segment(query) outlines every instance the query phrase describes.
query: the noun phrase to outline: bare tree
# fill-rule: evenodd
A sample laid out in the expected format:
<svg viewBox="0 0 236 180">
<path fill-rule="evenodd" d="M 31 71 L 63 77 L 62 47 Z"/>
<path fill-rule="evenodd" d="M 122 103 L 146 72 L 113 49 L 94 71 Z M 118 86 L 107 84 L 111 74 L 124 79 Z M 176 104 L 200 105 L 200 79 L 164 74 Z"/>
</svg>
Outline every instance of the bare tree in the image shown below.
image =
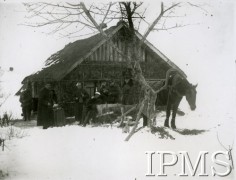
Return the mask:
<svg viewBox="0 0 236 180">
<path fill-rule="evenodd" d="M 10 94 L 7 94 L 7 93 L 3 91 L 3 88 L 2 83 L 4 83 L 4 81 L 0 80 L 0 109 L 1 107 L 7 100 L 10 96 Z M 5 71 L 3 69 L 2 70 L 0 66 L 0 78 L 4 75 Z"/>
<path fill-rule="evenodd" d="M 234 164 L 232 150 L 233 152 L 234 143 L 234 139 L 231 146 L 229 144 L 227 149 L 225 145 L 222 145 L 224 144 L 220 141 L 219 136 L 217 131 L 217 139 L 220 145 L 227 151 L 229 158 L 230 162 L 231 160 L 231 166 L 233 170 L 234 168 Z"/>
<path fill-rule="evenodd" d="M 53 30 L 49 33 L 59 33 L 63 37 L 72 37 L 77 36 L 88 35 L 99 32 L 103 35 L 103 37 L 109 40 L 109 37 L 103 29 L 116 20 L 122 20 L 128 23 L 130 35 L 131 56 L 125 55 L 112 41 L 108 41 L 113 48 L 122 56 L 127 59 L 128 64 L 133 70 L 134 79 L 140 84 L 144 95 L 137 107 L 138 107 L 138 112 L 135 125 L 126 139 L 127 142 L 135 132 L 142 114 L 145 110 L 148 120 L 148 125 L 152 127 L 152 123 L 151 119 L 155 116 L 155 104 L 157 92 L 148 83 L 143 75 L 142 70 L 140 66 L 141 56 L 139 53 L 142 46 L 149 34 L 153 31 L 168 30 L 185 26 L 189 24 L 177 24 L 169 26 L 167 24 L 168 19 L 177 17 L 175 13 L 176 9 L 186 5 L 199 8 L 200 6 L 189 3 L 174 3 L 166 7 L 162 1 L 160 4 L 160 10 L 159 14 L 152 23 L 147 22 L 144 16 L 147 8 L 143 8 L 143 3 L 131 2 L 122 2 L 103 4 L 96 4 L 94 3 L 86 5 L 82 2 L 78 3 L 53 3 L 42 2 L 38 3 L 24 3 L 25 6 L 30 15 L 26 18 L 35 18 L 37 23 L 28 23 L 25 25 L 36 27 L 51 26 Z M 135 34 L 141 23 L 145 23 L 148 27 L 142 37 L 141 41 L 135 38 Z M 75 31 L 66 31 L 70 28 L 75 29 Z M 83 32 L 88 32 L 90 33 L 83 34 Z"/>
</svg>

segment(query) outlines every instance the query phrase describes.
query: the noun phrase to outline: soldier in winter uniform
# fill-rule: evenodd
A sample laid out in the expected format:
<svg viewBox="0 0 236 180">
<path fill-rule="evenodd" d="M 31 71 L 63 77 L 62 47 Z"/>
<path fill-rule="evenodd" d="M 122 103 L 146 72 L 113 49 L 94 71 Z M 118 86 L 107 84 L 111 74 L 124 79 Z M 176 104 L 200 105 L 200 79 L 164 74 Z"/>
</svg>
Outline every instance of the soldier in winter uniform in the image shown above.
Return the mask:
<svg viewBox="0 0 236 180">
<path fill-rule="evenodd" d="M 132 79 L 125 79 L 122 89 L 122 104 L 127 105 L 133 104 L 134 103 L 133 98 L 134 95 L 132 90 L 133 86 L 133 84 Z"/>
<path fill-rule="evenodd" d="M 116 103 L 120 103 L 121 91 L 119 86 L 113 81 L 110 83 L 109 91 L 108 102 L 113 104 Z"/>
<path fill-rule="evenodd" d="M 85 116 L 86 106 L 86 104 L 89 98 L 89 93 L 88 95 L 87 91 L 82 88 L 82 85 L 79 81 L 76 85 L 77 89 L 75 95 L 75 119 L 77 122 L 78 120 L 80 124 L 82 124 L 84 120 Z"/>
<path fill-rule="evenodd" d="M 134 91 L 134 86 L 133 77 L 133 73 L 132 75 L 133 70 L 130 68 L 128 68 L 124 70 L 122 74 L 123 74 L 124 82 L 122 88 L 122 104 L 127 105 L 134 104 L 134 96 L 136 95 Z"/>
<path fill-rule="evenodd" d="M 107 85 L 106 81 L 105 83 L 104 81 L 101 85 L 101 87 L 99 91 L 101 95 L 102 102 L 103 104 L 107 103 L 109 93 Z"/>
<path fill-rule="evenodd" d="M 22 108 L 23 116 L 25 121 L 26 121 L 30 120 L 32 101 L 31 91 L 28 88 L 26 89 L 22 92 L 20 96 L 20 100 Z"/>
<path fill-rule="evenodd" d="M 95 92 L 95 95 L 87 102 L 86 111 L 86 116 L 84 121 L 83 126 L 86 126 L 89 122 L 90 119 L 92 119 L 92 121 L 93 121 L 97 114 L 97 109 L 96 105 L 99 104 L 103 103 L 102 102 L 101 95 L 99 92 Z"/>
<path fill-rule="evenodd" d="M 52 89 L 51 84 L 47 83 L 44 88 L 41 89 L 39 93 L 38 113 L 37 120 L 37 125 L 39 126 L 43 126 L 43 129 L 47 129 L 48 127 L 53 126 L 54 122 L 53 115 L 53 106 L 56 100 L 56 96 L 53 90 Z"/>
</svg>

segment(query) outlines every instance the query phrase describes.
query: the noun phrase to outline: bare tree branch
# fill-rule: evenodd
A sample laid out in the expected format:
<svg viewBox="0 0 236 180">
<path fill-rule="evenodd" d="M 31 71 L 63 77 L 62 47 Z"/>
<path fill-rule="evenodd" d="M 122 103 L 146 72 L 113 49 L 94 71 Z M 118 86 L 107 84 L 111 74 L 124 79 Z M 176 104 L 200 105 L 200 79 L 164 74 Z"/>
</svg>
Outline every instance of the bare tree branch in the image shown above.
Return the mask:
<svg viewBox="0 0 236 180">
<path fill-rule="evenodd" d="M 108 36 L 103 30 L 97 23 L 93 18 L 90 13 L 87 9 L 83 2 L 79 3 L 81 4 L 81 6 L 83 9 L 85 13 L 90 20 L 99 31 L 108 41 L 109 44 L 121 55 L 126 58 L 130 61 L 131 61 L 131 57 L 127 55 L 128 56 L 124 55 L 124 54 L 111 40 L 110 42 L 110 38 Z"/>
<path fill-rule="evenodd" d="M 232 152 L 234 143 L 234 139 L 231 147 L 229 144 L 228 149 L 223 145 L 219 138 L 218 133 L 217 131 L 217 139 L 220 145 L 227 151 L 229 156 L 229 160 L 231 161 L 232 169 L 234 169 L 234 164 Z"/>
<path fill-rule="evenodd" d="M 112 5 L 111 1 L 108 8 L 108 9 L 103 19 L 101 24 L 104 23 L 104 22 L 106 19 Z"/>
<path fill-rule="evenodd" d="M 217 133 L 217 139 L 221 146 L 227 151 L 229 150 L 223 145 L 219 139 L 218 132 Z"/>
<path fill-rule="evenodd" d="M 193 4 L 189 2 L 186 2 L 191 6 L 196 7 L 202 10 L 206 13 L 208 13 L 208 11 L 201 7 L 204 5 L 199 5 Z"/>
<path fill-rule="evenodd" d="M 145 9 L 141 15 L 138 14 L 140 18 L 140 20 L 138 24 L 138 30 L 139 30 L 142 19 L 143 20 L 146 22 L 144 17 L 143 17 L 146 12 L 147 8 L 145 8 Z"/>
<path fill-rule="evenodd" d="M 167 27 L 164 26 L 163 28 L 153 28 L 153 30 L 158 31 L 167 31 L 173 29 L 187 27 L 185 26 L 199 25 L 199 23 L 197 24 L 184 24 L 186 25 L 176 24 L 175 26 Z"/>
<path fill-rule="evenodd" d="M 178 6 L 180 3 L 175 4 L 165 10 L 164 9 L 164 5 L 165 4 L 161 3 L 161 11 L 159 15 L 154 21 L 148 29 L 143 36 L 143 37 L 140 43 L 143 43 L 146 39 L 149 34 L 155 26 L 160 20 L 165 13 L 174 8 Z"/>
</svg>

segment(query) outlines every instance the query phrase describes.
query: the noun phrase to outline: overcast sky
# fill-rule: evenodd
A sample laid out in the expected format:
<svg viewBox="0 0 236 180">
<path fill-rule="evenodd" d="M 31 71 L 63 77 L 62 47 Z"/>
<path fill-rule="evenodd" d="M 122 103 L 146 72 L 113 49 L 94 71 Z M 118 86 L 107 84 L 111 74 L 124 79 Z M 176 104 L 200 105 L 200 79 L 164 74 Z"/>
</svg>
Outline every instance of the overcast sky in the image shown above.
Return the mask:
<svg viewBox="0 0 236 180">
<path fill-rule="evenodd" d="M 221 104 L 221 108 L 225 105 L 232 105 L 235 100 L 234 94 L 236 81 L 235 64 L 236 57 L 234 52 L 235 46 L 235 5 L 234 1 L 220 0 L 209 1 L 193 1 L 197 4 L 201 4 L 205 2 L 203 6 L 204 10 L 197 8 L 184 7 L 176 11 L 176 14 L 187 14 L 183 21 L 191 25 L 170 31 L 153 32 L 148 38 L 153 44 L 175 63 L 185 71 L 188 76 L 190 82 L 195 83 L 199 82 L 199 101 L 201 105 L 212 103 L 218 99 L 219 104 Z M 70 39 L 60 38 L 56 35 L 46 35 L 44 32 L 45 29 L 39 29 L 18 25 L 26 22 L 25 16 L 27 15 L 23 5 L 17 1 L 0 0 L 0 66 L 4 69 L 8 69 L 11 65 L 19 75 L 20 78 L 38 70 L 42 67 L 44 61 L 52 54 L 63 48 L 67 44 L 79 38 Z M 159 1 L 146 1 L 145 5 L 149 5 L 146 16 L 148 20 L 152 21 L 158 14 Z"/>
</svg>

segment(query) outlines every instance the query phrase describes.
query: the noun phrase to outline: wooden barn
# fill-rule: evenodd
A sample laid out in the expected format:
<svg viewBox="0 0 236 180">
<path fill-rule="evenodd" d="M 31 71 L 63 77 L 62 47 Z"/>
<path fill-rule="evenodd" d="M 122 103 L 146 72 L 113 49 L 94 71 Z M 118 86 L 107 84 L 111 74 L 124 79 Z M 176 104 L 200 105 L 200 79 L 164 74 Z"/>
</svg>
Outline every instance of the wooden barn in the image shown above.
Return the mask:
<svg viewBox="0 0 236 180">
<path fill-rule="evenodd" d="M 127 73 L 127 60 L 121 56 L 109 45 L 108 40 L 104 38 L 101 34 L 97 34 L 86 39 L 78 40 L 65 46 L 66 47 L 54 54 L 46 60 L 45 67 L 36 73 L 26 77 L 21 84 L 29 84 L 32 91 L 32 95 L 36 103 L 37 101 L 39 90 L 43 87 L 44 83 L 48 82 L 52 83 L 57 95 L 59 102 L 65 107 L 67 115 L 73 115 L 72 108 L 68 108 L 73 106 L 73 93 L 76 87 L 75 86 L 76 82 L 80 81 L 91 96 L 94 94 L 95 90 L 99 88 L 102 82 L 112 80 L 121 86 L 126 78 L 132 78 Z M 166 72 L 169 68 L 176 68 L 181 74 L 185 75 L 180 68 L 179 68 L 149 42 L 146 40 L 142 47 L 141 54 L 142 59 L 141 66 L 144 75 L 148 82 L 155 82 L 165 78 Z M 128 30 L 125 24 L 121 23 L 116 26 L 111 27 L 105 31 L 110 36 L 109 41 L 113 41 L 122 52 L 127 55 L 130 55 L 130 47 Z M 136 38 L 140 39 L 143 37 L 136 31 Z"/>
</svg>

